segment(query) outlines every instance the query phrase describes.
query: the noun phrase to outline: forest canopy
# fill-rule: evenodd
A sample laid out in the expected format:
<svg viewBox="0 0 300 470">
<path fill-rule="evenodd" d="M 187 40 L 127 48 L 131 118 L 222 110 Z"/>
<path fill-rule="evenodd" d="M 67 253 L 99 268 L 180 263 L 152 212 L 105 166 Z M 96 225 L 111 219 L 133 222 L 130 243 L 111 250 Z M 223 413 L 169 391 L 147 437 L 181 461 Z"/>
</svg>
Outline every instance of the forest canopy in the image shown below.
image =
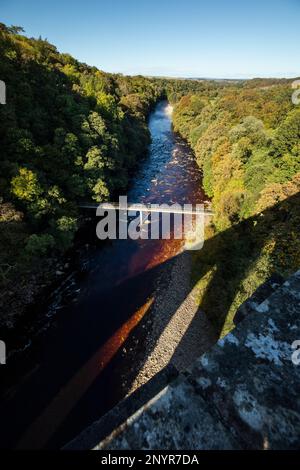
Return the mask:
<svg viewBox="0 0 300 470">
<path fill-rule="evenodd" d="M 202 83 L 183 80 L 159 79 L 106 73 L 96 68 L 80 62 L 67 53 L 59 53 L 55 46 L 40 37 L 36 39 L 25 37 L 23 27 L 0 24 L 0 79 L 6 84 L 6 105 L 0 105 L 0 135 L 1 143 L 0 166 L 0 282 L 3 289 L 14 291 L 14 282 L 19 282 L 19 294 L 14 293 L 15 303 L 18 295 L 20 306 L 33 289 L 28 287 L 31 281 L 36 285 L 36 278 L 42 276 L 41 284 L 49 281 L 49 266 L 72 246 L 75 234 L 80 224 L 81 216 L 78 208 L 79 202 L 108 200 L 126 191 L 135 166 L 147 153 L 150 136 L 147 123 L 148 115 L 153 105 L 160 99 L 168 96 L 171 100 L 176 101 L 189 91 L 195 93 L 206 87 Z"/>
<path fill-rule="evenodd" d="M 234 84 L 209 91 L 186 94 L 175 106 L 173 118 L 174 127 L 189 143 L 194 150 L 197 161 L 202 170 L 204 189 L 212 201 L 214 216 L 211 225 L 207 227 L 205 248 L 195 256 L 194 273 L 198 283 L 200 308 L 207 312 L 219 333 L 226 334 L 232 327 L 232 318 L 238 307 L 264 282 L 274 273 L 287 276 L 300 267 L 300 242 L 299 238 L 300 216 L 299 206 L 300 176 L 300 108 L 294 105 L 291 99 L 292 93 L 291 80 L 265 80 L 257 79 Z M 209 280 L 213 274 L 214 281 L 211 286 Z"/>
<path fill-rule="evenodd" d="M 230 264 L 227 257 L 221 264 L 218 281 L 221 292 L 236 297 L 230 306 L 232 312 L 273 270 L 285 274 L 300 265 L 299 226 L 299 216 L 294 204 L 286 216 L 288 223 L 281 221 L 282 212 L 274 211 L 271 225 L 265 227 L 254 237 L 251 229 L 258 224 L 260 214 L 300 192 L 300 109 L 291 103 L 291 80 L 266 79 L 244 80 L 186 80 L 110 74 L 78 61 L 67 53 L 61 53 L 45 39 L 27 38 L 22 27 L 0 24 L 0 79 L 6 83 L 6 105 L 0 105 L 0 284 L 8 289 L 23 278 L 19 301 L 23 305 L 29 277 L 33 278 L 55 259 L 71 247 L 81 219 L 78 207 L 81 201 L 100 201 L 108 200 L 127 190 L 131 175 L 140 159 L 146 155 L 150 139 L 147 121 L 150 110 L 158 100 L 166 98 L 174 105 L 173 128 L 191 145 L 203 174 L 204 189 L 212 201 L 215 216 L 207 237 L 221 233 L 215 252 L 218 260 L 222 259 L 219 249 L 229 250 L 226 234 L 229 230 L 235 242 Z M 224 301 L 215 290 L 211 309 L 219 319 Z M 214 269 L 213 248 L 196 266 L 196 272 L 202 265 Z M 241 274 L 252 255 L 252 250 L 259 249 L 250 269 Z M 243 280 L 236 294 L 236 276 L 239 272 Z M 241 223 L 248 220 L 250 225 L 241 236 Z"/>
<path fill-rule="evenodd" d="M 101 201 L 110 197 L 114 192 L 126 189 L 131 171 L 139 158 L 146 153 L 149 140 L 146 118 L 150 108 L 162 93 L 162 88 L 159 83 L 140 77 L 128 77 L 108 74 L 79 62 L 68 54 L 60 54 L 55 47 L 46 40 L 27 38 L 20 27 L 10 27 L 0 24 L 0 76 L 6 85 L 6 105 L 0 106 L 0 137 L 1 141 L 0 182 L 1 222 L 11 223 L 15 217 L 23 221 L 23 244 L 18 243 L 20 254 L 31 255 L 46 254 L 47 249 L 64 250 L 70 245 L 78 224 L 78 202 L 84 200 Z M 10 245 L 14 245 L 14 237 L 12 232 Z M 20 222 L 16 231 L 20 232 Z"/>
</svg>

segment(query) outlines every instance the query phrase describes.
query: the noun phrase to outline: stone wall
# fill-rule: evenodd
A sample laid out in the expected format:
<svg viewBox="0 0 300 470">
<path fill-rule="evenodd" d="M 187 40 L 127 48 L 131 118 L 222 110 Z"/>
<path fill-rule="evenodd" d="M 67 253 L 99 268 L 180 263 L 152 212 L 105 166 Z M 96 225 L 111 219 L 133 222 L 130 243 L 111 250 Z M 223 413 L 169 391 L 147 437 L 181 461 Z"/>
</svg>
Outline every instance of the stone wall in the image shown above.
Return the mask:
<svg viewBox="0 0 300 470">
<path fill-rule="evenodd" d="M 113 410 L 69 444 L 67 448 L 126 449 L 165 449 L 169 450 L 192 449 L 296 449 L 300 447 L 300 364 L 296 365 L 299 356 L 292 347 L 293 342 L 300 339 L 300 270 L 283 283 L 279 280 L 273 281 L 268 296 L 263 302 L 253 301 L 247 315 L 244 314 L 234 330 L 218 342 L 213 348 L 198 359 L 189 370 L 179 375 L 168 384 L 166 376 L 159 392 L 136 407 L 131 406 L 131 411 L 125 418 L 124 403 L 119 405 L 121 414 Z M 104 427 L 105 421 L 114 425 Z"/>
</svg>

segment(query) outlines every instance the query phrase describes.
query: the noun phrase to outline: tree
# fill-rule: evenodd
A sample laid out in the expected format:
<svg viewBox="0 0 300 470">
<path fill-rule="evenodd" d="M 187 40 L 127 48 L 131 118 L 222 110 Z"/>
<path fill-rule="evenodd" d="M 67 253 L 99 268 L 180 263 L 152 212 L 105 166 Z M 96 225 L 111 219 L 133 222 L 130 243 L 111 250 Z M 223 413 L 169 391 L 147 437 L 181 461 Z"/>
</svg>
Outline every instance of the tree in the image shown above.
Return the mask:
<svg viewBox="0 0 300 470">
<path fill-rule="evenodd" d="M 288 153 L 298 157 L 300 156 L 300 109 L 295 109 L 288 114 L 286 118 L 278 128 L 274 139 L 273 146 L 273 151 L 276 157 L 280 157 Z"/>
<path fill-rule="evenodd" d="M 36 235 L 38 234 L 33 234 L 28 237 L 25 248 L 25 251 L 28 256 L 38 258 L 45 255 L 49 253 L 49 251 L 55 247 L 55 241 L 53 236 L 49 234 L 44 234 Z"/>
<path fill-rule="evenodd" d="M 19 199 L 23 201 L 30 202 L 35 200 L 41 195 L 42 191 L 38 181 L 37 175 L 32 171 L 25 168 L 19 168 L 19 174 L 12 179 L 11 183 L 12 193 Z"/>
<path fill-rule="evenodd" d="M 264 145 L 266 141 L 266 134 L 264 129 L 264 125 L 262 121 L 252 116 L 248 116 L 243 119 L 241 123 L 235 126 L 230 130 L 229 135 L 231 142 L 236 143 L 240 141 L 241 139 L 246 138 L 250 145 L 256 144 L 260 145 Z"/>
</svg>

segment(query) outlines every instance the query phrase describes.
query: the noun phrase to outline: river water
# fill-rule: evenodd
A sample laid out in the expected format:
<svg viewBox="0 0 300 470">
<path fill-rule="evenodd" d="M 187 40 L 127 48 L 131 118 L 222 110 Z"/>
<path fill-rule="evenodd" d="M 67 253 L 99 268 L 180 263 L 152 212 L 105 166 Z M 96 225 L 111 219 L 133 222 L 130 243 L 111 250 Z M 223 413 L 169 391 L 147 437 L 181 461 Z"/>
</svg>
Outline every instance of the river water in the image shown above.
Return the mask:
<svg viewBox="0 0 300 470">
<path fill-rule="evenodd" d="M 51 320 L 51 326 L 36 337 L 31 348 L 25 353 L 14 371 L 14 380 L 4 390 L 1 396 L 0 409 L 1 422 L 0 439 L 1 447 L 34 448 L 60 448 L 116 404 L 127 393 L 121 383 L 126 362 L 126 347 L 138 355 L 143 346 L 136 335 L 136 327 L 150 314 L 157 287 L 157 281 L 161 277 L 164 264 L 183 250 L 182 240 L 115 240 L 100 248 L 89 250 L 89 269 L 84 278 L 71 276 L 56 298 L 47 308 L 45 313 Z M 132 202 L 157 203 L 202 203 L 205 197 L 201 187 L 201 176 L 193 155 L 186 143 L 172 131 L 171 120 L 172 107 L 165 101 L 161 101 L 149 117 L 149 127 L 152 139 L 148 154 L 143 161 L 134 177 L 128 195 L 128 200 Z M 132 374 L 139 368 L 139 364 L 130 364 Z M 146 333 L 151 334 L 150 324 Z"/>
</svg>

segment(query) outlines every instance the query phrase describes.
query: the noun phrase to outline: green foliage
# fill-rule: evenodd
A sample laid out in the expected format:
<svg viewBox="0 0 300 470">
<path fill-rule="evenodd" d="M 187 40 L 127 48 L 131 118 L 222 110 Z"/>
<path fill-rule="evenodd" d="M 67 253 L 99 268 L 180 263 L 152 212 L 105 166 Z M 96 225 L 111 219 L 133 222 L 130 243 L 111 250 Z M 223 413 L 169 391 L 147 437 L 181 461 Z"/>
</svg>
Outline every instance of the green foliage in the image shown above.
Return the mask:
<svg viewBox="0 0 300 470">
<path fill-rule="evenodd" d="M 0 169 L 0 198 L 7 202 L 12 202 L 23 211 L 27 226 L 32 235 L 26 243 L 26 253 L 38 253 L 42 256 L 48 255 L 47 242 L 55 252 L 69 247 L 75 232 L 79 215 L 77 207 L 81 201 L 102 201 L 119 191 L 126 189 L 128 182 L 128 170 L 134 167 L 140 156 L 144 154 L 149 141 L 149 134 L 146 120 L 152 104 L 161 96 L 164 85 L 158 80 L 109 74 L 79 62 L 68 54 L 60 54 L 55 47 L 42 38 L 36 39 L 24 37 L 22 28 L 6 26 L 0 23 L 0 76 L 7 84 L 7 104 L 0 107 L 0 132 L 1 146 Z"/>
<path fill-rule="evenodd" d="M 41 194 L 41 189 L 39 185 L 37 175 L 30 170 L 24 168 L 20 168 L 18 175 L 12 178 L 11 185 L 12 192 L 19 200 L 28 202 L 36 200 Z"/>
<path fill-rule="evenodd" d="M 33 234 L 29 236 L 25 246 L 25 253 L 31 257 L 37 257 L 44 256 L 49 253 L 49 252 L 55 245 L 55 241 L 53 236 L 49 234 L 44 234 L 36 235 L 38 234 Z"/>
<path fill-rule="evenodd" d="M 252 116 L 247 116 L 242 120 L 240 124 L 238 124 L 231 129 L 229 133 L 230 142 L 237 143 L 243 139 L 247 139 L 250 145 L 258 144 L 259 145 L 263 145 L 266 140 L 266 134 L 264 129 L 264 125 L 262 121 Z"/>
<path fill-rule="evenodd" d="M 78 203 L 87 200 L 103 201 L 126 190 L 130 174 L 141 156 L 145 155 L 149 141 L 147 117 L 154 103 L 161 98 L 168 98 L 175 106 L 173 117 L 174 130 L 182 135 L 194 149 L 198 164 L 203 169 L 203 182 L 206 192 L 212 199 L 215 214 L 213 227 L 209 227 L 208 242 L 196 256 L 195 271 L 201 294 L 199 300 L 205 311 L 210 313 L 219 331 L 227 332 L 230 327 L 234 310 L 274 269 L 284 274 L 300 265 L 298 202 L 289 202 L 300 190 L 300 110 L 292 106 L 290 82 L 286 80 L 251 80 L 247 82 L 152 79 L 139 76 L 129 77 L 118 74 L 108 74 L 80 62 L 68 54 L 61 54 L 47 40 L 27 38 L 20 27 L 0 24 L 0 78 L 7 83 L 7 104 L 0 107 L 0 280 L 3 285 L 20 277 L 20 272 L 29 274 L 42 258 L 60 254 L 70 247 L 79 223 Z M 280 203 L 280 210 L 271 208 Z M 224 314 L 228 317 L 222 325 Z"/>
<path fill-rule="evenodd" d="M 130 77 L 117 74 L 109 74 L 80 62 L 68 54 L 58 52 L 55 46 L 41 38 L 35 39 L 26 37 L 22 28 L 14 26 L 9 27 L 0 22 L 0 76 L 7 86 L 7 104 L 0 107 L 0 133 L 1 145 L 0 168 L 0 200 L 6 214 L 23 214 L 19 220 L 0 220 L 0 264 L 3 260 L 4 271 L 9 273 L 8 277 L 24 268 L 28 272 L 35 267 L 34 261 L 39 257 L 52 258 L 70 247 L 80 220 L 78 205 L 84 201 L 104 201 L 126 191 L 131 173 L 141 157 L 146 154 L 150 139 L 147 123 L 148 114 L 157 100 L 173 94 L 174 99 L 191 91 L 205 90 L 206 86 L 202 82 L 148 78 L 140 76 Z M 193 113 L 200 112 L 206 102 L 197 97 L 192 99 Z"/>
<path fill-rule="evenodd" d="M 57 244 L 57 248 L 62 251 L 67 250 L 71 246 L 73 239 L 75 233 L 77 228 L 77 221 L 75 217 L 62 216 L 53 223 L 54 227 L 53 233 Z"/>
<path fill-rule="evenodd" d="M 300 110 L 296 108 L 289 113 L 285 119 L 278 128 L 276 132 L 273 144 L 274 151 L 275 155 L 279 157 L 283 155 L 288 153 L 296 157 L 300 157 Z"/>
<path fill-rule="evenodd" d="M 300 157 L 300 110 L 291 105 L 291 84 L 286 80 L 254 80 L 243 83 L 198 91 L 196 96 L 190 95 L 184 96 L 177 102 L 174 112 L 174 128 L 191 144 L 203 173 L 203 183 L 206 193 L 211 197 L 214 211 L 213 225 L 208 227 L 204 247 L 194 258 L 194 280 L 197 284 L 200 308 L 204 310 L 215 326 L 217 335 L 227 333 L 232 327 L 232 318 L 237 308 L 263 282 L 275 271 L 287 275 L 300 267 L 299 221 Z M 195 107 L 194 103 L 207 101 L 204 106 Z"/>
<path fill-rule="evenodd" d="M 289 85 L 286 80 L 273 82 L 257 80 L 228 86 L 220 86 L 217 90 L 212 87 L 199 91 L 197 95 L 188 95 L 181 98 L 174 108 L 174 127 L 193 147 L 198 162 L 203 171 L 203 181 L 205 190 L 212 199 L 216 215 L 215 225 L 221 230 L 255 213 L 261 192 L 267 183 L 286 183 L 300 170 L 300 110 L 292 108 L 290 95 L 287 91 Z"/>
<path fill-rule="evenodd" d="M 80 62 L 68 54 L 61 54 L 47 40 L 27 38 L 20 27 L 10 27 L 0 23 L 0 78 L 7 84 L 7 104 L 0 107 L 0 134 L 1 144 L 0 169 L 0 283 L 7 285 L 22 275 L 25 284 L 52 259 L 72 246 L 74 235 L 80 222 L 79 203 L 83 201 L 103 201 L 126 190 L 130 171 L 145 153 L 149 140 L 147 117 L 152 106 L 163 93 L 164 84 L 159 80 L 108 74 Z"/>
</svg>

